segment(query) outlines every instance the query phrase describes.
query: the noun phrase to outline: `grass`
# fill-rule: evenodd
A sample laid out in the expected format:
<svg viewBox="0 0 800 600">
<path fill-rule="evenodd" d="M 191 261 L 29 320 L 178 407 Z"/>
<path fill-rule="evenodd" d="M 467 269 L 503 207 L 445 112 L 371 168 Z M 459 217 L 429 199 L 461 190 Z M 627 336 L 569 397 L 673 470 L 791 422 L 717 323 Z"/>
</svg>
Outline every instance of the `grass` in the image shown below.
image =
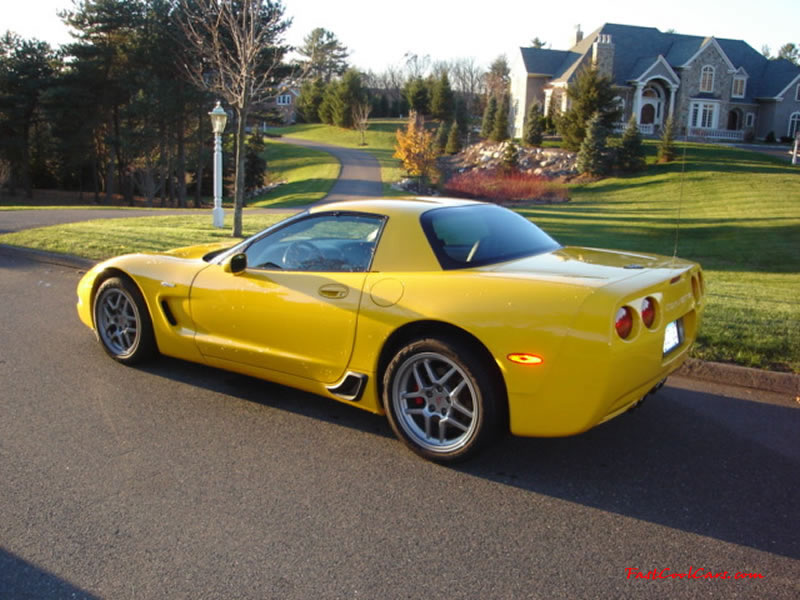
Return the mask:
<svg viewBox="0 0 800 600">
<path fill-rule="evenodd" d="M 366 133 L 366 146 L 360 146 L 361 137 L 359 132 L 322 124 L 297 124 L 271 130 L 283 135 L 338 146 L 360 149 L 373 155 L 381 165 L 381 179 L 383 183 L 383 195 L 392 197 L 407 196 L 407 192 L 400 192 L 391 188 L 391 184 L 403 178 L 404 173 L 399 160 L 393 157 L 396 139 L 395 134 L 396 130 L 404 128 L 407 120 L 399 119 L 378 119 L 369 121 L 369 127 Z"/>
<path fill-rule="evenodd" d="M 269 174 L 272 178 L 286 182 L 266 194 L 248 202 L 248 206 L 277 208 L 307 205 L 322 199 L 329 191 L 339 176 L 340 164 L 336 158 L 325 152 L 278 142 L 267 138 L 265 155 Z"/>
<path fill-rule="evenodd" d="M 693 354 L 700 358 L 770 369 L 800 372 L 800 181 L 798 169 L 770 156 L 719 146 L 687 144 L 685 175 L 681 176 L 682 162 L 665 165 L 653 164 L 655 148 L 648 143 L 650 165 L 645 173 L 631 177 L 605 179 L 594 183 L 571 186 L 571 201 L 565 205 L 535 206 L 519 209 L 522 214 L 529 217 L 564 244 L 595 246 L 673 255 L 677 233 L 679 256 L 700 262 L 705 270 L 709 296 L 700 337 Z"/>
<path fill-rule="evenodd" d="M 648 169 L 640 175 L 605 179 L 592 183 L 570 186 L 571 202 L 557 205 L 517 206 L 517 210 L 540 225 L 563 244 L 604 247 L 672 255 L 678 238 L 678 256 L 702 262 L 706 275 L 708 302 L 695 357 L 777 370 L 800 372 L 800 171 L 787 163 L 765 155 L 719 146 L 686 144 L 685 174 L 682 161 L 667 165 L 654 165 L 655 145 L 648 142 Z M 217 230 L 210 226 L 210 216 L 194 216 L 130 218 L 92 221 L 1 235 L 0 243 L 39 248 L 98 259 L 125 252 L 162 249 L 229 238 L 229 229 Z M 330 163 L 287 145 L 271 142 L 270 169 L 285 164 L 286 172 Z M 357 133 L 320 125 L 297 125 L 291 134 L 328 143 L 357 147 Z M 379 127 L 369 132 L 373 155 L 379 143 L 393 147 L 393 132 L 401 121 L 377 121 Z M 284 200 L 265 198 L 260 205 L 283 206 L 308 202 L 302 192 L 294 192 L 290 186 L 281 186 Z M 245 232 L 252 233 L 283 217 L 279 215 L 245 215 Z M 325 180 L 332 176 L 320 176 L 315 167 L 306 173 L 310 179 Z M 384 151 L 385 164 L 389 162 L 390 150 Z"/>
<path fill-rule="evenodd" d="M 233 214 L 227 213 L 224 229 L 212 227 L 210 215 L 187 215 L 121 218 L 117 219 L 100 219 L 25 230 L 0 236 L 0 243 L 78 256 L 94 260 L 101 260 L 115 255 L 143 251 L 161 251 L 182 246 L 231 240 L 231 245 L 239 240 L 230 235 Z M 247 237 L 288 216 L 292 211 L 286 213 L 256 214 L 243 214 L 243 232 Z"/>
</svg>

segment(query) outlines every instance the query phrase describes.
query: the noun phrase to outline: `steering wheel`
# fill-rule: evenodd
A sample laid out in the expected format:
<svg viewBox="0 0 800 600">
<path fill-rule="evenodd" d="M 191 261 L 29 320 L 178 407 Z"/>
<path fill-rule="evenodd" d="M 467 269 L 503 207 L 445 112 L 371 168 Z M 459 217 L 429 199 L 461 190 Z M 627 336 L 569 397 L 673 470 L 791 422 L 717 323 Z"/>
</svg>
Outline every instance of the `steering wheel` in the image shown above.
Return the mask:
<svg viewBox="0 0 800 600">
<path fill-rule="evenodd" d="M 281 261 L 284 267 L 291 269 L 299 269 L 304 263 L 313 262 L 319 262 L 325 259 L 320 250 L 312 243 L 306 240 L 300 240 L 292 243 L 286 248 Z"/>
</svg>

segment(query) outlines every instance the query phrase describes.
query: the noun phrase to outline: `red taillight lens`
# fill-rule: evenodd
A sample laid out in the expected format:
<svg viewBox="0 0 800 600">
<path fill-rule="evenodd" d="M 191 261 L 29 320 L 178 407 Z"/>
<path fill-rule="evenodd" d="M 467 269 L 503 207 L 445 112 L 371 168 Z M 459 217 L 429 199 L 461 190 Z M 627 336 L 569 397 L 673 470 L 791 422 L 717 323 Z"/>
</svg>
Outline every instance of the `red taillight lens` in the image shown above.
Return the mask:
<svg viewBox="0 0 800 600">
<path fill-rule="evenodd" d="M 648 297 L 642 301 L 641 312 L 642 323 L 648 328 L 652 327 L 655 320 L 656 312 L 656 307 L 655 302 L 652 298 Z"/>
<path fill-rule="evenodd" d="M 615 327 L 618 334 L 622 339 L 626 339 L 631 333 L 633 326 L 633 319 L 632 310 L 628 307 L 621 307 L 618 311 L 615 318 Z"/>
</svg>

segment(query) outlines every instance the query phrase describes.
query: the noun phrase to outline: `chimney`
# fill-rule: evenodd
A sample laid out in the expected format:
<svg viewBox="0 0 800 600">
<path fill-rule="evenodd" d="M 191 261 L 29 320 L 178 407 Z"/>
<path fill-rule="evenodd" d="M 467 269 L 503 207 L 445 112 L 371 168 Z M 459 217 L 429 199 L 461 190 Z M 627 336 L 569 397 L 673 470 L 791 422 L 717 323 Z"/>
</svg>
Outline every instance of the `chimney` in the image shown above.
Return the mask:
<svg viewBox="0 0 800 600">
<path fill-rule="evenodd" d="M 613 78 L 613 66 L 615 50 L 611 34 L 599 34 L 592 47 L 592 66 L 602 75 L 606 75 Z"/>
<path fill-rule="evenodd" d="M 574 41 L 572 45 L 573 46 L 577 45 L 579 43 L 583 40 L 583 33 L 581 30 L 580 25 L 576 25 L 575 29 L 576 29 L 574 37 Z"/>
</svg>

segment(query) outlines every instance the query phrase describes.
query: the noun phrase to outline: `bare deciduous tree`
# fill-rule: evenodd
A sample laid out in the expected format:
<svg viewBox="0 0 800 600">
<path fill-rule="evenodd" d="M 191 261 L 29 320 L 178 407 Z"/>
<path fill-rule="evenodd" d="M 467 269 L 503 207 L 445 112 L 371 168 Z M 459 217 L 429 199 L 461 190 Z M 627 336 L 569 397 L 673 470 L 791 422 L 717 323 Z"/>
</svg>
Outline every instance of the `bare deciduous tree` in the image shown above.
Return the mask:
<svg viewBox="0 0 800 600">
<path fill-rule="evenodd" d="M 371 104 L 368 102 L 359 102 L 353 108 L 353 120 L 355 128 L 359 131 L 361 138 L 361 145 L 363 146 L 367 145 L 366 140 L 366 132 L 368 128 L 368 118 L 371 111 Z"/>
<path fill-rule="evenodd" d="M 186 40 L 186 73 L 195 85 L 219 95 L 236 113 L 234 218 L 232 235 L 239 238 L 242 233 L 242 209 L 244 201 L 245 150 L 244 146 L 246 121 L 252 106 L 262 103 L 274 97 L 277 72 L 288 49 L 283 43 L 283 34 L 292 21 L 283 19 L 284 8 L 279 0 L 180 0 L 180 5 L 175 14 Z"/>
</svg>

